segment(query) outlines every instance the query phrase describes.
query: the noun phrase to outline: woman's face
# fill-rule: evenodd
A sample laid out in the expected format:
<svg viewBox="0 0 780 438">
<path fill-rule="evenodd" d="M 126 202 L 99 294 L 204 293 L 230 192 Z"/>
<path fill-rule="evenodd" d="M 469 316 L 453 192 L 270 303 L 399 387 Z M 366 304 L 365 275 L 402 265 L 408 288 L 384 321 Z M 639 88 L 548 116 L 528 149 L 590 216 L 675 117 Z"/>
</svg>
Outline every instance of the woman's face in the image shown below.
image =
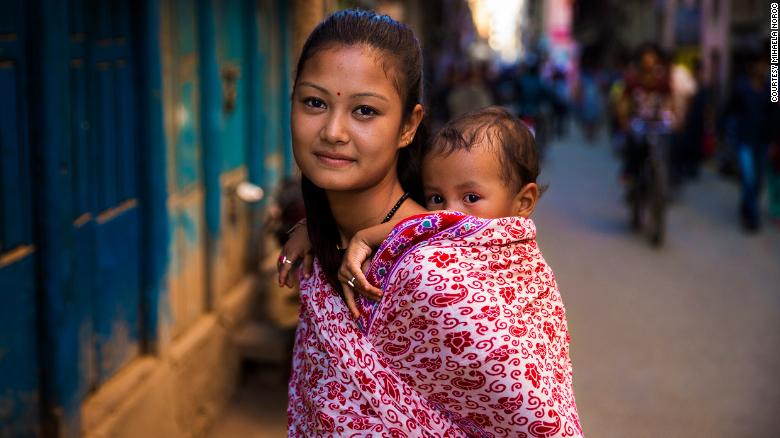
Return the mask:
<svg viewBox="0 0 780 438">
<path fill-rule="evenodd" d="M 395 72 L 382 66 L 380 53 L 364 46 L 337 46 L 318 52 L 305 62 L 294 90 L 291 115 L 293 153 L 297 163 L 304 175 L 320 188 L 330 191 L 350 191 L 373 187 L 385 178 L 395 178 L 397 151 L 410 141 L 408 126 L 402 126 L 402 102 L 393 82 Z"/>
</svg>

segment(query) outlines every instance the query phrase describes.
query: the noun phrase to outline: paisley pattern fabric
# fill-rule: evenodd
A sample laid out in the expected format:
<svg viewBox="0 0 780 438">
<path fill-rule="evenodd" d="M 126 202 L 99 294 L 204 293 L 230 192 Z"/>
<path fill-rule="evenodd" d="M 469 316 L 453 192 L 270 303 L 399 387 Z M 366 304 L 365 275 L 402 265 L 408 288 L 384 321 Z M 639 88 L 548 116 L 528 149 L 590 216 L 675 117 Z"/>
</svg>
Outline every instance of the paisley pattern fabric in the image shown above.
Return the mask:
<svg viewBox="0 0 780 438">
<path fill-rule="evenodd" d="M 361 318 L 353 322 L 342 299 L 329 285 L 317 263 L 310 279 L 301 281 L 301 315 L 295 343 L 288 409 L 289 436 L 297 437 L 329 436 L 424 437 L 583 437 L 574 400 L 568 334 L 564 308 L 551 270 L 543 258 L 535 241 L 535 226 L 531 220 L 522 218 L 480 219 L 453 212 L 439 212 L 411 217 L 400 222 L 378 250 L 367 277 L 385 292 L 381 302 L 360 299 Z"/>
</svg>

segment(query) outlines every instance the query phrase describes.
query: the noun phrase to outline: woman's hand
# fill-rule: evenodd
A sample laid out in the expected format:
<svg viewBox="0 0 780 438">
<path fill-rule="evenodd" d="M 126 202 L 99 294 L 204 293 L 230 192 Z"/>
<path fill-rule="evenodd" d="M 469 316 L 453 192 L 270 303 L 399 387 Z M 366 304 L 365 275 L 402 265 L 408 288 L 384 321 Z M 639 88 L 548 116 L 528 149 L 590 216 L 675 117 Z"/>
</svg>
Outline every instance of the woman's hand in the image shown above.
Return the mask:
<svg viewBox="0 0 780 438">
<path fill-rule="evenodd" d="M 277 263 L 278 277 L 278 282 L 280 286 L 294 287 L 290 274 L 291 271 L 298 266 L 299 262 L 302 262 L 303 268 L 303 274 L 305 278 L 309 277 L 312 271 L 313 259 L 310 242 L 308 238 L 308 234 L 305 219 L 294 226 L 289 232 L 289 238 L 281 252 Z"/>
<path fill-rule="evenodd" d="M 382 296 L 382 291 L 369 283 L 364 274 L 370 264 L 370 256 L 373 252 L 372 248 L 362 232 L 358 232 L 350 241 L 338 273 L 338 278 L 341 284 L 344 295 L 345 301 L 353 317 L 358 318 L 360 315 L 355 302 L 355 292 L 374 300 L 379 300 Z"/>
</svg>

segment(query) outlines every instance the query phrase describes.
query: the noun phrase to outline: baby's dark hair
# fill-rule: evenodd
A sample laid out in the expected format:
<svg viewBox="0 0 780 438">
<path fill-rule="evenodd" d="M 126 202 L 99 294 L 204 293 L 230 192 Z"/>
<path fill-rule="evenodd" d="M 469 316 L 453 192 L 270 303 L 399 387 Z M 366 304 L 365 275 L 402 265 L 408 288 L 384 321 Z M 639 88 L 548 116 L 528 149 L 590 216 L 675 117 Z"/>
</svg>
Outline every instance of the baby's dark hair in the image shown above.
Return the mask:
<svg viewBox="0 0 780 438">
<path fill-rule="evenodd" d="M 448 155 L 459 150 L 471 150 L 474 146 L 483 144 L 487 147 L 500 147 L 500 160 L 503 178 L 518 190 L 530 183 L 536 183 L 540 170 L 539 156 L 533 135 L 526 124 L 503 108 L 494 106 L 476 110 L 454 119 L 443 126 L 434 136 L 431 142 L 422 149 L 423 158 L 432 153 Z"/>
</svg>

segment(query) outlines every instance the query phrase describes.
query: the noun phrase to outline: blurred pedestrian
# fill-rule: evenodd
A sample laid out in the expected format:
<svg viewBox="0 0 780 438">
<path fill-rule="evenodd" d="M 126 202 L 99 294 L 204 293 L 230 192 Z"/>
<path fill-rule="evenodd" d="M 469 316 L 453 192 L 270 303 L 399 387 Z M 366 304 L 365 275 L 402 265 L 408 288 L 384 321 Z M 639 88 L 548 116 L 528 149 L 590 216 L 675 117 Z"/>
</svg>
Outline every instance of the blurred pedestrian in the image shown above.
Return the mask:
<svg viewBox="0 0 780 438">
<path fill-rule="evenodd" d="M 548 121 L 546 115 L 554 100 L 553 90 L 542 80 L 541 73 L 540 57 L 534 53 L 529 53 L 526 58 L 520 75 L 517 79 L 517 103 L 518 115 L 529 127 L 533 133 L 541 156 L 544 157 L 546 152 Z"/>
<path fill-rule="evenodd" d="M 701 64 L 697 59 L 693 64 L 693 74 L 691 74 L 685 65 L 676 65 L 672 72 L 672 104 L 674 115 L 674 121 L 672 126 L 674 134 L 673 146 L 670 155 L 671 163 L 671 181 L 673 185 L 680 185 L 687 179 L 695 178 L 698 174 L 698 167 L 701 160 L 705 127 L 705 115 L 707 100 L 707 88 L 700 85 L 701 75 Z"/>
<path fill-rule="evenodd" d="M 551 78 L 553 92 L 551 130 L 557 138 L 563 138 L 566 134 L 566 126 L 568 121 L 569 99 L 569 86 L 565 67 L 557 64 L 553 68 L 553 72 Z"/>
<path fill-rule="evenodd" d="M 581 54 L 580 63 L 580 75 L 575 90 L 574 97 L 578 118 L 586 138 L 589 143 L 593 143 L 596 138 L 599 124 L 603 116 L 604 107 L 600 79 L 599 71 L 597 67 L 597 58 L 598 50 L 594 47 L 586 47 Z"/>
<path fill-rule="evenodd" d="M 624 77 L 624 84 L 622 101 L 618 106 L 619 113 L 618 118 L 621 129 L 627 133 L 632 119 L 637 118 L 647 121 L 658 121 L 664 119 L 671 111 L 671 83 L 664 55 L 658 46 L 653 43 L 645 43 L 638 49 L 637 64 L 629 67 Z M 632 136 L 627 136 L 623 151 L 623 164 L 622 177 L 629 185 L 640 169 L 646 154 L 643 144 L 636 144 Z"/>
<path fill-rule="evenodd" d="M 484 71 L 477 65 L 469 65 L 466 69 L 457 74 L 454 84 L 447 99 L 447 103 L 450 118 L 457 117 L 473 110 L 493 105 L 493 97 L 491 92 L 486 83 L 486 79 L 483 75 Z"/>
<path fill-rule="evenodd" d="M 757 232 L 761 226 L 761 213 L 760 198 L 767 161 L 769 114 L 771 110 L 769 103 L 768 63 L 763 54 L 756 52 L 748 54 L 745 67 L 735 81 L 730 98 L 727 104 L 727 113 L 733 121 L 741 188 L 741 197 L 739 205 L 739 214 L 743 229 L 748 232 Z"/>
<path fill-rule="evenodd" d="M 767 180 L 769 214 L 771 219 L 777 227 L 780 227 L 780 104 L 774 103 L 771 107 L 769 118 L 769 140 L 768 157 Z"/>
</svg>

